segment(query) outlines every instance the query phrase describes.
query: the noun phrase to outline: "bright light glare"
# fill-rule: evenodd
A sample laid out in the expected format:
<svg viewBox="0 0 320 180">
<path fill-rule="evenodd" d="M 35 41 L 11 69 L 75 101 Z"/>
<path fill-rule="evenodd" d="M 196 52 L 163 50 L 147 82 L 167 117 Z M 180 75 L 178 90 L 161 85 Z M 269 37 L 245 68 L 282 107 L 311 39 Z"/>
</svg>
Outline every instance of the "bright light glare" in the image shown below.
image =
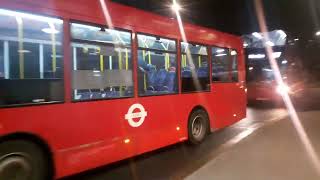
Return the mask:
<svg viewBox="0 0 320 180">
<path fill-rule="evenodd" d="M 226 56 L 228 54 L 216 54 L 218 55 L 214 55 L 217 57 Z"/>
<path fill-rule="evenodd" d="M 274 42 L 268 41 L 267 40 L 266 45 L 270 46 L 274 46 L 276 44 L 272 43 Z"/>
<path fill-rule="evenodd" d="M 248 47 L 250 45 L 248 43 L 244 43 L 243 45 L 244 47 Z"/>
<path fill-rule="evenodd" d="M 125 139 L 124 142 L 126 144 L 130 143 L 130 139 Z"/>
<path fill-rule="evenodd" d="M 263 38 L 261 34 L 257 32 L 252 33 L 253 36 L 259 39 L 262 39 Z"/>
<path fill-rule="evenodd" d="M 249 67 L 249 71 L 252 71 L 254 68 L 253 67 Z"/>
<path fill-rule="evenodd" d="M 299 41 L 299 38 L 295 38 L 294 41 Z"/>
<path fill-rule="evenodd" d="M 215 51 L 218 53 L 220 53 L 226 51 L 223 49 L 219 49 Z"/>
<path fill-rule="evenodd" d="M 302 143 L 303 144 L 310 161 L 313 163 L 314 168 L 317 172 L 318 176 L 320 176 L 320 162 L 319 157 L 303 126 L 300 119 L 299 118 L 297 113 L 288 93 L 283 93 L 285 94 L 281 94 L 281 95 L 289 113 L 290 117 Z M 262 32 L 268 32 L 267 26 L 264 13 L 264 9 L 262 0 L 255 0 L 255 5 L 256 13 L 259 24 L 259 26 Z M 270 46 L 266 46 L 266 50 L 268 54 L 269 60 L 271 66 L 274 71 L 274 76 L 276 81 L 278 85 L 284 84 L 276 59 L 272 58 L 272 54 L 273 50 Z"/>
<path fill-rule="evenodd" d="M 269 72 L 273 72 L 273 70 L 268 68 L 264 68 L 261 70 Z"/>
<path fill-rule="evenodd" d="M 283 30 L 278 30 L 277 32 L 279 33 L 281 38 L 284 39 L 288 36 L 287 35 Z"/>
<path fill-rule="evenodd" d="M 288 62 L 287 60 L 284 60 L 280 63 L 285 64 L 289 63 Z"/>
<path fill-rule="evenodd" d="M 316 31 L 316 36 L 320 36 L 320 31 L 318 31 L 317 33 Z"/>
<path fill-rule="evenodd" d="M 251 59 L 262 59 L 266 57 L 266 55 L 264 54 L 249 54 L 248 58 Z"/>
<path fill-rule="evenodd" d="M 282 52 L 273 52 L 272 54 L 273 58 L 279 58 L 282 54 Z"/>
<path fill-rule="evenodd" d="M 43 28 L 42 31 L 48 34 L 57 34 L 60 32 L 58 30 L 50 28 Z"/>
<path fill-rule="evenodd" d="M 100 4 L 105 18 L 107 24 L 110 29 L 114 29 L 114 28 L 111 16 L 108 9 L 107 4 L 105 0 L 100 0 Z"/>
<path fill-rule="evenodd" d="M 173 11 L 177 12 L 181 10 L 181 6 L 175 1 L 174 1 L 171 7 Z"/>
<path fill-rule="evenodd" d="M 281 84 L 277 86 L 276 91 L 278 94 L 282 95 L 287 93 L 290 92 L 290 87 L 288 85 L 284 84 Z"/>
<path fill-rule="evenodd" d="M 233 50 L 232 49 L 231 54 L 232 56 L 237 55 L 237 51 Z"/>
<path fill-rule="evenodd" d="M 266 55 L 264 54 L 249 54 L 248 58 L 251 59 L 262 59 L 266 57 Z M 279 58 L 282 54 L 282 52 L 273 52 L 272 55 L 273 58 Z"/>
</svg>

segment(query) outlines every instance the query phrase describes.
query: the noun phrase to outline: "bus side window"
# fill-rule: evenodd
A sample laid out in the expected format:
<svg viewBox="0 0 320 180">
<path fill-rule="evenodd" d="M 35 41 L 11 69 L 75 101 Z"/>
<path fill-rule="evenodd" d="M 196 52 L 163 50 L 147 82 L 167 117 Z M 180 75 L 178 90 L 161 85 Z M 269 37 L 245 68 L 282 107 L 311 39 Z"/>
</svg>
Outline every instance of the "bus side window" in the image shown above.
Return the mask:
<svg viewBox="0 0 320 180">
<path fill-rule="evenodd" d="M 166 94 L 174 94 L 178 92 L 177 71 L 176 46 L 176 41 L 157 37 L 138 34 L 138 41 L 139 45 L 138 56 L 138 80 L 139 96 L 148 96 Z"/>
<path fill-rule="evenodd" d="M 72 42 L 71 46 L 72 50 L 73 66 L 72 77 L 73 99 L 77 101 L 81 101 L 103 99 L 108 99 L 128 97 L 133 97 L 133 76 L 131 54 L 131 33 L 129 32 L 107 29 L 103 27 L 93 26 L 75 23 L 71 23 L 71 32 Z"/>
<path fill-rule="evenodd" d="M 4 62 L 4 44 L 1 40 L 0 42 L 0 80 L 5 78 L 4 65 L 5 67 Z"/>
<path fill-rule="evenodd" d="M 237 82 L 239 81 L 238 72 L 239 72 L 238 69 L 238 62 L 237 55 L 238 55 L 236 50 L 231 49 L 230 51 L 231 67 L 232 74 L 231 76 L 232 82 Z"/>
<path fill-rule="evenodd" d="M 234 50 L 223 48 L 213 47 L 212 50 L 212 81 L 215 82 L 238 82 L 238 71 L 237 52 Z"/>
<path fill-rule="evenodd" d="M 7 10 L 0 9 L 0 24 L 6 25 L 0 27 L 0 106 L 27 104 L 34 104 L 48 102 L 60 102 L 64 100 L 63 79 L 63 49 L 62 45 L 63 25 L 63 21 L 59 19 Z"/>
<path fill-rule="evenodd" d="M 201 45 L 189 44 L 182 42 L 181 45 L 181 74 L 182 92 L 194 92 L 209 91 L 210 89 L 209 66 L 209 60 L 208 56 L 207 47 Z"/>
</svg>

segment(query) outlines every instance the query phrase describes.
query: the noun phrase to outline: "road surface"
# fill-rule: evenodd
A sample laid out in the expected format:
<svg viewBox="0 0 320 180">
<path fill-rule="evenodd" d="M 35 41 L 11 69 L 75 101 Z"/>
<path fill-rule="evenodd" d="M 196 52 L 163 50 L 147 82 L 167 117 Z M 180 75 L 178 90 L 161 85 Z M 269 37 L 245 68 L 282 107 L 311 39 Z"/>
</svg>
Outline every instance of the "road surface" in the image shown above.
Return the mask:
<svg viewBox="0 0 320 180">
<path fill-rule="evenodd" d="M 287 116 L 286 110 L 282 108 L 266 107 L 262 107 L 248 108 L 247 113 L 248 118 L 228 128 L 215 132 L 208 136 L 204 143 L 195 147 L 189 146 L 184 143 L 182 143 L 168 147 L 140 156 L 111 165 L 103 167 L 63 179 L 64 180 L 96 180 L 119 179 L 149 180 L 152 179 L 181 179 L 186 178 L 196 172 L 208 163 L 231 149 L 244 139 L 249 136 L 257 130 L 284 118 Z"/>
</svg>

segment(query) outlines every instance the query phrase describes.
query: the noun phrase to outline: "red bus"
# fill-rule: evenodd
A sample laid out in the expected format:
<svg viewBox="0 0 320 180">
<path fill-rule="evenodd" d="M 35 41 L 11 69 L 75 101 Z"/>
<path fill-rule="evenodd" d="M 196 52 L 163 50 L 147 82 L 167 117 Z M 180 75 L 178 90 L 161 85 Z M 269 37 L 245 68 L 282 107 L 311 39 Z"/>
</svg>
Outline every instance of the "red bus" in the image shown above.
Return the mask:
<svg viewBox="0 0 320 180">
<path fill-rule="evenodd" d="M 190 24 L 183 25 L 189 43 L 182 42 L 177 21 L 133 8 L 106 1 L 114 28 L 107 28 L 102 6 L 99 1 L 79 0 L 58 1 L 52 0 L 1 0 L 0 19 L 0 173 L 0 179 L 10 179 L 13 175 L 19 178 L 26 177 L 37 180 L 48 179 L 48 175 L 59 178 L 121 160 L 179 142 L 186 141 L 198 145 L 209 132 L 231 125 L 244 118 L 246 114 L 245 67 L 241 37 Z"/>
<path fill-rule="evenodd" d="M 247 96 L 249 102 L 272 102 L 276 104 L 282 104 L 282 95 L 287 92 L 293 100 L 298 100 L 301 96 L 304 88 L 302 66 L 301 61 L 298 61 L 297 50 L 287 43 L 287 36 L 283 30 L 276 30 L 274 31 L 268 32 L 269 40 L 269 45 L 272 44 L 272 55 L 278 66 L 284 82 L 282 85 L 277 84 L 274 72 L 269 61 L 265 47 L 265 41 L 259 33 L 254 33 L 250 35 L 245 35 L 243 36 L 245 47 L 245 54 L 247 70 L 246 73 L 246 82 L 248 91 Z"/>
</svg>

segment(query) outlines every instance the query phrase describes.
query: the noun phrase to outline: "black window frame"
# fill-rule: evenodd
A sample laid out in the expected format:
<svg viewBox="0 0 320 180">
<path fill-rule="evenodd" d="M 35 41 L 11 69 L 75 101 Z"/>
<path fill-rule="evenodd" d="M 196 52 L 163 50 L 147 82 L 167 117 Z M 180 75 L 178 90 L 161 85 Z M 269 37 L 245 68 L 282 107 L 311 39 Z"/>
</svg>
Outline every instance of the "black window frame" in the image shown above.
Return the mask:
<svg viewBox="0 0 320 180">
<path fill-rule="evenodd" d="M 231 83 L 237 83 L 241 82 L 239 80 L 239 71 L 240 73 L 238 60 L 239 55 L 238 50 L 235 48 L 229 47 L 225 47 L 213 45 L 211 45 L 210 48 L 211 58 L 212 56 L 211 62 L 211 66 L 212 70 L 210 75 L 211 83 L 214 84 Z M 232 51 L 234 51 L 238 54 L 234 55 L 236 56 L 237 68 L 237 81 L 233 81 L 232 78 L 228 81 L 217 81 L 213 80 L 213 65 L 214 59 L 213 52 L 213 48 L 217 48 L 226 49 L 228 50 L 228 54 L 226 54 L 230 57 L 232 57 L 231 52 Z M 228 74 L 232 73 L 229 70 Z"/>
<path fill-rule="evenodd" d="M 207 90 L 186 91 L 182 91 L 182 78 L 183 78 L 181 74 L 182 72 L 182 65 L 181 67 L 182 59 L 182 55 L 186 55 L 186 53 L 182 53 L 182 48 L 181 44 L 185 42 L 181 40 L 180 41 L 180 80 L 181 90 L 181 94 L 201 93 L 207 93 L 212 91 L 211 85 L 212 83 L 211 73 L 212 71 L 212 59 L 210 53 L 211 46 L 207 44 L 203 43 L 201 43 L 193 41 L 188 41 L 188 44 L 195 45 L 205 46 L 207 50 L 207 55 L 195 54 L 190 54 L 193 55 L 206 56 L 208 59 L 208 71 L 209 77 L 208 75 L 209 81 L 209 89 Z"/>
<path fill-rule="evenodd" d="M 71 86 L 70 92 L 71 90 L 71 103 L 91 102 L 102 101 L 106 101 L 123 99 L 127 99 L 134 98 L 135 96 L 135 89 L 136 91 L 135 83 L 134 58 L 134 41 L 133 34 L 136 34 L 131 30 L 115 27 L 112 29 L 114 30 L 131 33 L 130 34 L 130 45 L 126 46 L 120 46 L 122 49 L 122 47 L 126 47 L 130 48 L 131 52 L 130 58 L 131 58 L 132 75 L 133 91 L 132 96 L 128 96 L 111 98 L 88 99 L 78 100 L 74 98 L 74 90 L 71 85 L 70 88 Z M 92 45 L 98 45 L 115 46 L 115 44 L 113 43 L 104 42 L 92 40 L 92 41 L 88 40 L 78 39 L 73 38 L 71 32 L 71 24 L 73 23 L 85 25 L 92 26 L 100 28 L 110 29 L 111 28 L 106 25 L 102 25 L 102 24 L 85 21 L 78 20 L 74 19 L 70 19 L 68 22 L 70 39 L 68 48 L 72 48 L 72 43 L 80 43 Z M 73 79 L 72 75 L 73 69 L 73 61 L 72 59 L 73 55 L 72 50 L 68 49 L 72 52 L 71 53 L 70 80 L 71 84 Z"/>
<path fill-rule="evenodd" d="M 178 45 L 179 40 L 173 38 L 160 35 L 156 35 L 154 34 L 137 31 L 135 34 L 136 55 L 137 65 L 136 69 L 137 77 L 137 94 L 139 98 L 148 97 L 163 96 L 178 95 L 180 91 L 179 86 L 179 77 L 178 79 L 179 71 L 179 62 L 178 55 L 179 57 L 178 50 L 179 46 Z M 161 53 L 175 54 L 176 58 L 176 82 L 177 92 L 173 93 L 154 94 L 150 95 L 140 95 L 139 90 L 140 89 L 138 75 L 139 61 L 138 63 L 139 54 L 139 50 L 143 50 Z M 161 38 L 170 40 L 175 41 L 175 45 L 176 51 L 169 51 L 151 48 L 145 48 L 139 47 L 139 45 L 138 34 L 148 36 L 152 36 L 157 38 Z"/>
<path fill-rule="evenodd" d="M 20 108 L 24 107 L 41 106 L 58 104 L 62 104 L 66 103 L 65 82 L 65 75 L 64 71 L 65 67 L 65 63 L 66 58 L 64 54 L 64 48 L 70 44 L 71 43 L 67 43 L 67 45 L 64 40 L 65 36 L 65 26 L 68 21 L 67 21 L 61 16 L 54 15 L 41 12 L 40 13 L 27 10 L 21 10 L 10 8 L 9 8 L 3 7 L 5 8 L 0 8 L 4 10 L 13 11 L 19 13 L 31 14 L 31 15 L 47 17 L 48 18 L 57 19 L 62 21 L 62 32 L 61 36 L 62 41 L 61 42 L 63 58 L 62 59 L 62 65 L 63 69 L 61 73 L 61 78 L 43 78 L 44 80 L 49 79 L 61 79 L 62 83 L 63 96 L 62 100 L 57 101 L 41 102 L 33 102 L 20 104 L 16 104 L 0 105 L 0 109 L 13 108 Z"/>
</svg>

